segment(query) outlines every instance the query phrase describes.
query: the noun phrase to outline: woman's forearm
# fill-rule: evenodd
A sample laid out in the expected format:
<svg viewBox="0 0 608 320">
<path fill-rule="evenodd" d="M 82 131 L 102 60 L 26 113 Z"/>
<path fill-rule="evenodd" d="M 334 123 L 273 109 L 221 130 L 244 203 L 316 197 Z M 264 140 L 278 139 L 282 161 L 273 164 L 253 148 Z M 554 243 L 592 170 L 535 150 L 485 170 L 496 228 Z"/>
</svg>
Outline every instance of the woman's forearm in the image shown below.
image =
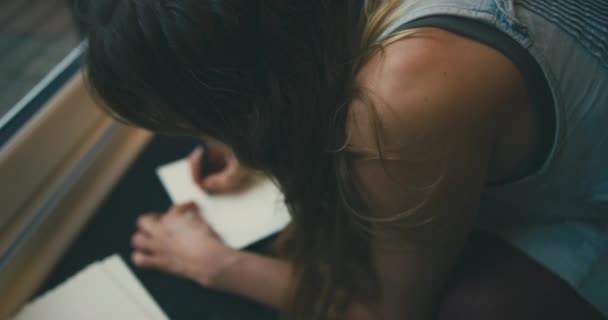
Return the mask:
<svg viewBox="0 0 608 320">
<path fill-rule="evenodd" d="M 227 253 L 226 261 L 228 261 L 222 269 L 211 279 L 203 281 L 198 281 L 203 285 L 215 289 L 240 295 L 281 310 L 285 309 L 289 298 L 291 295 L 292 273 L 290 264 L 281 260 L 248 252 L 234 250 Z"/>
<path fill-rule="evenodd" d="M 285 310 L 293 292 L 292 266 L 287 262 L 276 258 L 267 257 L 257 254 L 234 250 L 228 254 L 226 266 L 211 279 L 205 282 L 199 281 L 202 285 L 218 290 L 240 295 L 280 310 Z M 351 320 L 371 320 L 378 319 L 377 314 L 371 311 L 367 306 L 357 303 L 352 303 L 341 318 Z"/>
</svg>

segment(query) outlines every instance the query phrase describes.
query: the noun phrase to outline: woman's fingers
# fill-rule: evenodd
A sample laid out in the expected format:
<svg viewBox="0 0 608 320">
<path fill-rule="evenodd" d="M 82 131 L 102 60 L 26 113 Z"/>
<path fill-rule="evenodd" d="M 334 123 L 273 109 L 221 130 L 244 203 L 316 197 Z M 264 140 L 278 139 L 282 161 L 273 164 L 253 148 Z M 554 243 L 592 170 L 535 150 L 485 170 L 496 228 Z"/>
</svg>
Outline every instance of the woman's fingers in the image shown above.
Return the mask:
<svg viewBox="0 0 608 320">
<path fill-rule="evenodd" d="M 214 192 L 221 192 L 228 191 L 230 184 L 230 177 L 228 176 L 226 171 L 224 171 L 208 176 L 200 185 L 205 189 Z"/>
<path fill-rule="evenodd" d="M 191 174 L 193 181 L 203 189 L 209 189 L 209 177 L 216 176 L 221 176 L 225 174 L 225 168 L 228 161 L 234 156 L 228 147 L 219 143 L 208 141 L 206 142 L 207 148 L 200 147 L 196 147 L 189 156 L 188 158 Z M 206 163 L 203 163 L 206 156 L 207 159 Z"/>
<path fill-rule="evenodd" d="M 223 169 L 219 172 L 210 175 L 204 180 L 202 184 L 203 188 L 219 192 L 223 192 L 232 191 L 239 187 L 243 179 L 243 172 L 241 172 L 243 168 L 237 158 L 233 156 L 226 158 L 226 163 Z"/>
<path fill-rule="evenodd" d="M 199 210 L 194 202 L 187 202 L 170 208 L 164 215 L 152 214 L 146 214 L 137 219 L 138 229 L 131 239 L 132 245 L 134 249 L 131 258 L 134 264 L 139 267 L 155 269 L 184 276 L 198 281 L 200 274 L 214 272 L 216 262 L 222 260 L 217 257 L 230 252 L 221 240 L 198 213 Z"/>
<path fill-rule="evenodd" d="M 155 242 L 153 238 L 141 232 L 136 232 L 133 236 L 131 240 L 131 244 L 133 248 L 139 251 L 150 253 L 153 253 L 157 248 Z"/>
<path fill-rule="evenodd" d="M 199 216 L 199 211 L 200 211 L 197 205 L 193 202 L 188 202 L 177 205 L 176 205 L 170 209 L 167 215 L 167 216 L 172 215 L 184 215 L 186 214 L 194 216 Z"/>
<path fill-rule="evenodd" d="M 131 257 L 132 261 L 136 266 L 144 268 L 161 268 L 163 265 L 163 261 L 161 257 L 153 254 L 149 254 L 139 251 L 134 251 Z"/>
<path fill-rule="evenodd" d="M 137 226 L 139 230 L 152 236 L 157 235 L 161 232 L 161 228 L 159 223 L 160 215 L 157 213 L 149 213 L 140 216 L 137 220 Z"/>
<path fill-rule="evenodd" d="M 206 148 L 199 147 L 195 148 L 188 158 L 192 179 L 201 189 L 212 192 L 229 192 L 238 189 L 241 185 L 246 172 L 232 151 L 229 147 L 220 143 L 209 140 Z M 207 157 L 208 163 L 203 166 L 203 159 Z"/>
</svg>

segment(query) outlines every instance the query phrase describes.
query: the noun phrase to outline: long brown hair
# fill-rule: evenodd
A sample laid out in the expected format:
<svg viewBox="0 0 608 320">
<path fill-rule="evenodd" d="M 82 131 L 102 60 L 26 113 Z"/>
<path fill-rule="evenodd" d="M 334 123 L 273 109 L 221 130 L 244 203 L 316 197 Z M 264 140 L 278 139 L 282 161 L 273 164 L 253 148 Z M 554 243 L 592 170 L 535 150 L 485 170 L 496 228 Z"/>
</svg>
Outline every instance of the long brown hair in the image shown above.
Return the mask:
<svg viewBox="0 0 608 320">
<path fill-rule="evenodd" d="M 401 1 L 326 0 L 310 1 L 293 0 L 153 1 L 118 0 L 75 0 L 75 11 L 88 38 L 87 74 L 92 90 L 111 113 L 123 121 L 161 133 L 211 136 L 231 146 L 243 163 L 272 175 L 279 183 L 293 219 L 280 241 L 281 255 L 293 262 L 295 283 L 288 318 L 293 319 L 325 319 L 330 309 L 338 310 L 354 300 L 372 302 L 378 290 L 371 262 L 368 239 L 362 227 L 368 223 L 351 212 L 365 208 L 353 177 L 345 129 L 349 106 L 354 99 L 364 98 L 365 92 L 354 80 L 362 65 L 382 46 L 377 40 Z"/>
</svg>

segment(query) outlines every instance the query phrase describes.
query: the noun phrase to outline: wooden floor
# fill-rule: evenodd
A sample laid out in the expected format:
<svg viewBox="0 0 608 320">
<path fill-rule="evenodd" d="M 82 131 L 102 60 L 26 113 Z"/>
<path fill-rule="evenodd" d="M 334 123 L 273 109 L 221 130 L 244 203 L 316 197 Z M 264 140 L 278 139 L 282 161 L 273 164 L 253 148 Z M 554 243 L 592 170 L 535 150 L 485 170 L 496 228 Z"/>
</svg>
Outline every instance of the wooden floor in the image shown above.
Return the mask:
<svg viewBox="0 0 608 320">
<path fill-rule="evenodd" d="M 13 106 L 60 61 L 77 45 L 78 37 L 72 19 L 67 0 L 0 0 L 0 117 Z"/>
</svg>

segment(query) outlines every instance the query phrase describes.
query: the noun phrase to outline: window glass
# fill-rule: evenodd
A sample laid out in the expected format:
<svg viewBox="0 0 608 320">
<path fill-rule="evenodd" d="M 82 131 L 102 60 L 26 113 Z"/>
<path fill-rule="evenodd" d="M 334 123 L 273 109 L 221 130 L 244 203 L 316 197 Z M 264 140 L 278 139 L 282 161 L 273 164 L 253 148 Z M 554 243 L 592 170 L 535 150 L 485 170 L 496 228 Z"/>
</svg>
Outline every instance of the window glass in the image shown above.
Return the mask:
<svg viewBox="0 0 608 320">
<path fill-rule="evenodd" d="M 41 90 L 40 86 L 52 82 L 49 78 L 65 58 L 79 44 L 79 37 L 71 15 L 69 0 L 0 0 L 0 120 L 0 127 L 8 123 L 7 119 L 19 113 L 35 96 Z"/>
</svg>

